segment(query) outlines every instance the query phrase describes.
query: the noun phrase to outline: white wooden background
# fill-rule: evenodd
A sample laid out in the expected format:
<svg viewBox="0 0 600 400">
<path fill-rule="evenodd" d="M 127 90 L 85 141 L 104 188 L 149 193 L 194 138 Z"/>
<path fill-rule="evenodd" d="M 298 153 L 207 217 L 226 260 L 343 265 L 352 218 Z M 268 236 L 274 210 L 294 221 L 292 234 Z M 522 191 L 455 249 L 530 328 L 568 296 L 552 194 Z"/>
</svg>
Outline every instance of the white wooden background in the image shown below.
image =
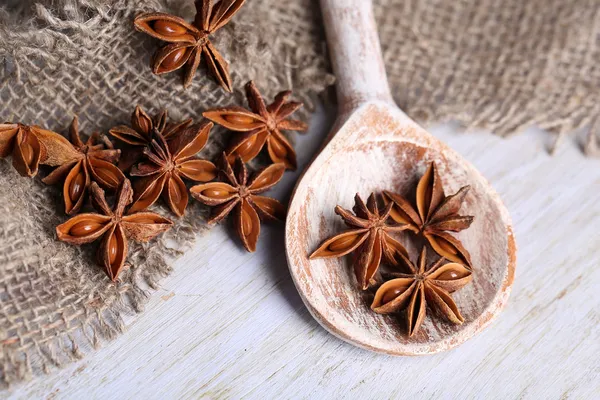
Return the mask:
<svg viewBox="0 0 600 400">
<path fill-rule="evenodd" d="M 310 316 L 296 292 L 287 269 L 282 226 L 265 227 L 256 253 L 248 254 L 230 238 L 227 229 L 219 227 L 199 239 L 195 248 L 176 263 L 174 274 L 164 280 L 142 314 L 131 320 L 127 332 L 95 353 L 51 375 L 13 388 L 9 393 L 13 398 L 84 399 L 254 398 L 258 399 L 323 398 L 465 398 L 600 399 L 600 167 L 600 160 L 584 158 L 573 141 L 567 140 L 553 157 L 544 152 L 549 137 L 535 130 L 504 140 L 488 134 L 466 134 L 449 124 L 428 128 L 474 163 L 496 188 L 511 211 L 519 247 L 517 269 L 513 293 L 506 309 L 489 329 L 451 352 L 418 358 L 395 358 L 357 349 L 328 334 Z M 311 132 L 297 143 L 300 166 L 304 167 L 330 127 L 333 110 L 321 110 L 314 117 Z M 296 176 L 288 172 L 279 190 L 282 197 L 289 194 Z"/>
</svg>

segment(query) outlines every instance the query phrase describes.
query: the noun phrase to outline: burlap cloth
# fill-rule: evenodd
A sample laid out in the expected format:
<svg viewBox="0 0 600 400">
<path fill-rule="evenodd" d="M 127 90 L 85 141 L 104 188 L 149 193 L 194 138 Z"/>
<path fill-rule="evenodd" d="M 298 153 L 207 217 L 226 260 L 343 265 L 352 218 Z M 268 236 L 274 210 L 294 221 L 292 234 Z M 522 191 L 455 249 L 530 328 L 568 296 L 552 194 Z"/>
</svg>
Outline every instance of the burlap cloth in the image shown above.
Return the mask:
<svg viewBox="0 0 600 400">
<path fill-rule="evenodd" d="M 192 19 L 192 1 L 140 0 L 12 0 L 0 10 L 0 119 L 38 124 L 63 132 L 75 113 L 79 115 L 83 132 L 102 131 L 127 121 L 136 103 L 153 112 L 166 107 L 173 118 L 196 117 L 209 107 L 244 103 L 241 89 L 246 81 L 253 78 L 269 99 L 280 89 L 292 88 L 296 97 L 308 103 L 333 81 L 328 71 L 318 4 L 313 0 L 249 0 L 230 24 L 216 35 L 216 46 L 230 62 L 235 91 L 233 96 L 226 94 L 200 70 L 187 92 L 181 89 L 181 75 L 177 72 L 159 77 L 152 75 L 148 63 L 157 41 L 133 30 L 131 20 L 139 11 L 166 11 Z M 388 74 L 397 101 L 410 115 L 422 121 L 456 119 L 471 128 L 485 128 L 503 136 L 534 124 L 559 135 L 592 126 L 584 147 L 593 151 L 598 123 L 599 48 L 596 43 L 600 22 L 600 9 L 598 1 L 514 0 L 453 1 L 445 0 L 375 0 L 375 7 Z M 85 352 L 124 330 L 123 315 L 141 311 L 145 300 L 162 276 L 168 274 L 173 258 L 187 249 L 204 225 L 205 208 L 191 201 L 186 214 L 169 233 L 147 245 L 133 245 L 128 261 L 136 267 L 125 271 L 118 285 L 111 284 L 93 260 L 93 245 L 77 248 L 56 241 L 54 228 L 65 220 L 58 189 L 17 175 L 6 160 L 0 163 L 0 381 L 6 386 L 82 357 Z M 227 135 L 217 129 L 203 155 L 211 158 Z M 158 205 L 158 212 L 168 215 L 167 209 Z"/>
</svg>

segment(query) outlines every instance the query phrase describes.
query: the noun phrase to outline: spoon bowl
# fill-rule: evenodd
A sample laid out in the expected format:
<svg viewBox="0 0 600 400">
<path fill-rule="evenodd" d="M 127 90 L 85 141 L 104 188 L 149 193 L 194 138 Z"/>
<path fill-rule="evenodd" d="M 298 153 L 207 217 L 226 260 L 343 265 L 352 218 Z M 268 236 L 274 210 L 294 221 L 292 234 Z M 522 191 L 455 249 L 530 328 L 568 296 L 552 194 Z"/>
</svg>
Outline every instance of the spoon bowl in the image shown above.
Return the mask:
<svg viewBox="0 0 600 400">
<path fill-rule="evenodd" d="M 483 177 L 457 154 L 388 104 L 371 103 L 353 113 L 305 173 L 293 196 L 286 225 L 286 247 L 291 274 L 302 298 L 314 318 L 333 334 L 353 344 L 367 349 L 395 355 L 418 355 L 444 351 L 460 344 L 487 326 L 507 302 L 514 274 L 516 251 L 508 213 L 497 195 Z M 380 315 L 370 309 L 373 292 L 359 290 L 349 257 L 309 260 L 308 256 L 326 239 L 345 228 L 343 222 L 333 211 L 336 204 L 351 210 L 356 190 L 365 198 L 371 193 L 386 189 L 411 197 L 417 182 L 431 160 L 436 162 L 446 193 L 453 193 L 465 185 L 472 185 L 461 212 L 476 216 L 470 228 L 456 235 L 470 252 L 474 268 L 473 282 L 452 295 L 466 321 L 461 325 L 453 325 L 429 313 L 419 331 L 409 339 L 403 318 L 398 315 Z M 409 250 L 412 259 L 416 260 L 418 251 L 405 233 L 398 238 Z"/>
<path fill-rule="evenodd" d="M 312 316 L 331 333 L 359 347 L 394 355 L 417 355 L 434 353 L 455 347 L 486 327 L 507 302 L 513 280 L 516 261 L 516 249 L 509 214 L 496 193 L 486 180 L 473 166 L 410 119 L 395 105 L 390 96 L 369 0 L 321 0 L 332 63 L 338 80 L 339 115 L 328 142 L 298 182 L 291 200 L 286 223 L 286 249 L 290 271 L 297 289 Z M 374 291 L 359 291 L 350 257 L 309 260 L 309 256 L 323 241 L 346 228 L 334 211 L 336 204 L 351 210 L 354 196 L 357 192 L 365 199 L 371 192 L 392 191 L 412 199 L 417 182 L 431 161 L 436 162 L 446 194 L 453 193 L 466 184 L 471 186 L 460 213 L 475 216 L 472 226 L 456 235 L 470 253 L 473 266 L 473 282 L 452 295 L 466 321 L 461 325 L 454 325 L 432 315 L 430 309 L 419 331 L 409 339 L 403 318 L 398 315 L 380 315 L 370 309 Z M 408 249 L 411 259 L 416 260 L 418 252 L 406 233 L 397 237 Z"/>
</svg>

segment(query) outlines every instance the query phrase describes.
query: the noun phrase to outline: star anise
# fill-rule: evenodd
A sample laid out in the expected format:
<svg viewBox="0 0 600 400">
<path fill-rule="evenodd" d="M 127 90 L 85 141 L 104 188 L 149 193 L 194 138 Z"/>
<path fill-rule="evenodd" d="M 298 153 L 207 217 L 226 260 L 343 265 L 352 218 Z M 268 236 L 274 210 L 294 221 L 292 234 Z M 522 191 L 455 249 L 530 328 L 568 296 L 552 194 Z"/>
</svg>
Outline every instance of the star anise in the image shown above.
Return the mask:
<svg viewBox="0 0 600 400">
<path fill-rule="evenodd" d="M 112 143 L 104 137 L 102 142 L 96 143 L 101 139 L 99 134 L 95 133 L 89 137 L 85 144 L 81 140 L 78 128 L 78 120 L 75 116 L 70 127 L 70 143 L 61 142 L 62 148 L 62 164 L 41 181 L 47 184 L 56 184 L 64 179 L 63 196 L 66 214 L 72 214 L 78 212 L 84 203 L 88 189 L 93 180 L 105 189 L 116 190 L 126 177 L 115 164 L 119 159 L 120 151 L 113 148 Z"/>
<path fill-rule="evenodd" d="M 136 29 L 153 37 L 169 43 L 155 52 L 152 62 L 152 72 L 158 75 L 176 70 L 185 67 L 183 88 L 189 87 L 203 55 L 210 72 L 222 88 L 229 92 L 233 91 L 232 87 L 228 64 L 210 41 L 209 36 L 228 23 L 241 7 L 246 0 L 221 0 L 213 5 L 213 0 L 197 0 L 195 4 L 197 12 L 192 25 L 179 17 L 163 13 L 148 13 L 137 16 L 134 21 Z"/>
<path fill-rule="evenodd" d="M 353 251 L 357 250 L 354 260 L 354 268 L 357 280 L 361 289 L 366 290 L 374 281 L 374 277 L 379 268 L 382 258 L 386 261 L 392 262 L 398 253 L 407 255 L 407 251 L 402 244 L 389 235 L 390 232 L 399 232 L 409 228 L 407 223 L 391 225 L 387 223 L 392 207 L 391 202 L 381 213 L 375 196 L 372 192 L 365 204 L 358 193 L 355 198 L 354 214 L 338 205 L 334 210 L 351 229 L 342 232 L 328 239 L 316 250 L 310 255 L 309 259 L 341 257 Z"/>
<path fill-rule="evenodd" d="M 192 119 L 188 119 L 177 123 L 167 123 L 168 116 L 166 110 L 162 111 L 152 119 L 138 104 L 132 114 L 131 119 L 131 127 L 123 125 L 117 126 L 109 130 L 110 134 L 127 145 L 132 146 L 124 151 L 119 163 L 119 168 L 125 171 L 138 162 L 141 157 L 144 148 L 148 147 L 157 134 L 161 134 L 167 140 L 177 136 L 192 123 Z"/>
<path fill-rule="evenodd" d="M 193 125 L 187 128 L 167 142 L 160 133 L 156 133 L 149 148 L 145 148 L 143 152 L 147 160 L 140 163 L 131 169 L 130 175 L 143 178 L 135 183 L 136 191 L 135 199 L 130 211 L 137 211 L 145 209 L 155 203 L 158 198 L 162 193 L 170 209 L 178 216 L 182 216 L 187 206 L 188 200 L 187 187 L 181 178 L 185 178 L 199 182 L 206 182 L 212 180 L 216 177 L 216 167 L 212 162 L 194 158 L 197 153 L 203 149 L 207 142 L 213 124 L 207 121 L 200 124 Z"/>
<path fill-rule="evenodd" d="M 267 106 L 258 90 L 251 80 L 246 86 L 246 95 L 251 111 L 238 107 L 218 108 L 204 112 L 203 116 L 216 123 L 228 129 L 239 132 L 244 132 L 233 139 L 229 146 L 227 153 L 231 162 L 237 157 L 241 157 L 244 162 L 248 162 L 257 156 L 266 143 L 269 156 L 274 163 L 284 163 L 287 169 L 297 169 L 296 154 L 292 146 L 281 132 L 281 130 L 306 131 L 308 127 L 304 122 L 287 118 L 303 105 L 298 102 L 286 102 L 292 91 L 283 91 L 276 95 L 274 102 Z"/>
<path fill-rule="evenodd" d="M 465 186 L 453 195 L 446 197 L 436 165 L 433 161 L 417 185 L 416 200 L 417 210 L 402 196 L 387 191 L 383 192 L 384 203 L 393 204 L 390 215 L 393 220 L 399 223 L 408 223 L 410 230 L 425 237 L 433 249 L 440 255 L 451 261 L 462 263 L 468 267 L 472 268 L 470 255 L 458 239 L 445 232 L 448 231 L 458 232 L 469 227 L 473 220 L 474 216 L 464 216 L 457 214 L 471 186 Z"/>
<path fill-rule="evenodd" d="M 42 152 L 43 150 L 36 134 L 41 128 L 34 126 L 30 126 L 19 124 L 4 123 L 6 124 L 0 124 L 0 159 L 12 154 L 12 161 L 14 168 L 18 171 L 20 175 L 31 177 L 37 174 Z"/>
<path fill-rule="evenodd" d="M 235 162 L 235 173 L 232 168 L 224 153 L 221 160 L 221 170 L 226 182 L 214 182 L 193 186 L 190 190 L 192 196 L 202 203 L 211 206 L 216 206 L 208 223 L 213 224 L 223 220 L 233 209 L 234 215 L 234 226 L 246 250 L 254 253 L 260 232 L 260 218 L 267 220 L 282 220 L 285 213 L 285 207 L 277 200 L 267 197 L 257 195 L 273 187 L 281 179 L 285 171 L 285 166 L 280 163 L 271 165 L 255 174 L 252 179 L 248 181 L 248 171 L 243 161 L 238 157 Z"/>
<path fill-rule="evenodd" d="M 444 264 L 445 259 L 441 258 L 436 262 L 426 269 L 426 248 L 423 247 L 416 266 L 403 254 L 399 254 L 411 273 L 394 273 L 388 274 L 392 279 L 386 281 L 377 289 L 371 308 L 376 312 L 382 314 L 394 313 L 407 308 L 406 317 L 409 337 L 417 332 L 426 315 L 426 305 L 430 306 L 449 321 L 455 324 L 462 324 L 464 320 L 450 293 L 460 289 L 472 280 L 472 272 L 460 263 L 450 263 Z"/>
<path fill-rule="evenodd" d="M 171 221 L 155 213 L 149 212 L 130 213 L 131 211 L 125 212 L 125 208 L 131 203 L 133 191 L 129 180 L 125 179 L 118 190 L 114 207 L 111 209 L 106 201 L 104 191 L 93 181 L 91 185 L 92 202 L 98 213 L 88 213 L 80 214 L 70 219 L 56 228 L 58 239 L 73 244 L 78 245 L 92 242 L 102 237 L 102 242 L 98 250 L 98 261 L 104 268 L 110 279 L 115 281 L 123 267 L 128 251 L 128 240 L 131 239 L 138 242 L 146 242 L 173 226 Z"/>
</svg>

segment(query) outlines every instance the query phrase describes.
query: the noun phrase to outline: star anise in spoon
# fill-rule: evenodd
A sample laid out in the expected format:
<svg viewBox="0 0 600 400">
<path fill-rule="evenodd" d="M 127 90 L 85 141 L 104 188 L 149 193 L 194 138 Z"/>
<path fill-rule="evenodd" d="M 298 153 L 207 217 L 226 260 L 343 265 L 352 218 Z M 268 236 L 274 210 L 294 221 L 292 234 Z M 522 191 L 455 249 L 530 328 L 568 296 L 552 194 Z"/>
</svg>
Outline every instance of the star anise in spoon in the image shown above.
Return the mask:
<svg viewBox="0 0 600 400">
<path fill-rule="evenodd" d="M 119 168 L 125 171 L 129 170 L 141 157 L 144 148 L 148 147 L 157 134 L 161 134 L 164 138 L 168 140 L 179 135 L 185 129 L 192 124 L 192 119 L 188 119 L 177 123 L 167 123 L 168 116 L 167 111 L 163 110 L 152 119 L 138 104 L 131 116 L 131 127 L 124 125 L 117 126 L 110 129 L 109 133 L 114 137 L 128 146 L 123 153 L 119 163 Z"/>
<path fill-rule="evenodd" d="M 93 181 L 91 185 L 91 192 L 92 202 L 98 213 L 88 213 L 80 214 L 70 219 L 56 228 L 58 239 L 72 244 L 79 245 L 92 242 L 102 237 L 101 245 L 98 250 L 98 261 L 112 281 L 116 280 L 123 267 L 128 251 L 128 240 L 131 239 L 138 242 L 147 242 L 159 234 L 171 228 L 173 222 L 155 213 L 149 212 L 143 212 L 133 213 L 125 210 L 132 200 L 133 191 L 129 180 L 125 179 L 118 190 L 114 206 L 112 210 L 106 201 L 104 191 Z"/>
<path fill-rule="evenodd" d="M 81 139 L 78 127 L 78 120 L 75 116 L 70 127 L 70 143 L 61 141 L 62 148 L 62 164 L 41 181 L 52 185 L 64 180 L 63 195 L 66 214 L 72 214 L 78 212 L 83 204 L 92 181 L 96 182 L 103 188 L 114 191 L 118 188 L 125 178 L 123 174 L 115 164 L 120 156 L 120 150 L 114 149 L 111 142 L 105 137 L 101 138 L 97 133 L 92 134 L 85 143 Z"/>
<path fill-rule="evenodd" d="M 190 190 L 192 197 L 204 204 L 211 206 L 216 206 L 208 223 L 213 224 L 223 220 L 233 209 L 234 217 L 234 226 L 246 250 L 254 253 L 260 232 L 260 218 L 268 220 L 283 220 L 286 208 L 277 200 L 259 195 L 279 182 L 285 171 L 285 166 L 280 163 L 271 165 L 255 174 L 252 179 L 248 180 L 248 171 L 243 161 L 238 157 L 235 162 L 235 172 L 232 168 L 224 153 L 221 160 L 221 172 L 227 182 L 214 182 L 193 186 Z"/>
<path fill-rule="evenodd" d="M 233 131 L 244 132 L 233 139 L 228 148 L 227 154 L 231 163 L 237 156 L 241 157 L 244 162 L 248 162 L 257 156 L 266 143 L 269 156 L 274 163 L 284 163 L 286 168 L 295 170 L 297 167 L 296 154 L 292 146 L 281 132 L 281 130 L 306 131 L 308 127 L 304 122 L 288 118 L 297 110 L 302 107 L 302 103 L 296 102 L 287 102 L 292 91 L 283 91 L 276 95 L 274 102 L 267 106 L 258 90 L 251 80 L 246 86 L 246 96 L 251 111 L 240 107 L 234 107 L 218 108 L 204 112 L 203 116 L 216 123 Z"/>
<path fill-rule="evenodd" d="M 406 317 L 409 337 L 418 331 L 426 315 L 426 306 L 428 305 L 449 321 L 455 324 L 462 324 L 464 320 L 450 293 L 462 288 L 472 280 L 472 272 L 460 263 L 445 263 L 443 257 L 426 269 L 426 247 L 423 247 L 416 266 L 403 254 L 399 254 L 410 273 L 392 273 L 388 274 L 391 279 L 384 282 L 377 290 L 371 308 L 376 312 L 382 314 L 394 313 L 406 308 Z"/>
<path fill-rule="evenodd" d="M 354 261 L 354 268 L 357 280 L 361 289 L 366 290 L 374 281 L 374 277 L 378 270 L 382 259 L 392 263 L 398 254 L 407 255 L 407 251 L 402 244 L 393 238 L 389 233 L 402 231 L 409 228 L 408 224 L 387 224 L 393 204 L 389 203 L 383 211 L 379 210 L 376 196 L 372 193 L 365 204 L 358 193 L 355 198 L 354 214 L 338 205 L 334 210 L 351 229 L 342 232 L 326 240 L 310 255 L 309 259 L 320 258 L 331 258 L 344 256 L 356 250 Z"/>
<path fill-rule="evenodd" d="M 241 7 L 246 0 L 221 0 L 213 5 L 213 0 L 197 0 L 195 4 L 197 12 L 194 20 L 191 24 L 179 17 L 163 13 L 146 13 L 135 17 L 134 24 L 137 30 L 168 43 L 154 54 L 152 62 L 152 72 L 158 75 L 185 68 L 183 85 L 185 89 L 189 86 L 203 56 L 208 69 L 222 88 L 229 92 L 233 91 L 232 87 L 228 64 L 210 41 L 209 36 L 228 23 Z"/>
<path fill-rule="evenodd" d="M 207 142 L 209 134 L 213 124 L 209 121 L 194 125 L 187 128 L 167 142 L 160 133 L 156 133 L 149 148 L 145 148 L 143 152 L 146 159 L 135 166 L 131 169 L 130 176 L 143 177 L 135 183 L 135 199 L 130 211 L 137 211 L 145 209 L 155 203 L 158 197 L 162 194 L 170 208 L 178 217 L 183 215 L 188 203 L 187 188 L 182 178 L 188 179 L 199 182 L 206 182 L 212 180 L 216 177 L 216 167 L 212 162 L 194 158 L 197 153 L 203 149 Z"/>
<path fill-rule="evenodd" d="M 19 124 L 4 123 L 6 124 L 0 124 L 0 159 L 12 154 L 12 159 L 13 167 L 23 176 L 31 177 L 37 174 L 43 150 L 36 134 L 41 128 L 34 126 L 30 126 Z"/>
<path fill-rule="evenodd" d="M 383 192 L 384 203 L 393 204 L 390 215 L 393 220 L 399 223 L 409 224 L 410 230 L 425 237 L 433 249 L 441 256 L 452 261 L 462 263 L 472 269 L 470 256 L 459 240 L 445 232 L 450 231 L 457 232 L 469 228 L 474 218 L 473 216 L 463 216 L 458 214 L 462 204 L 471 186 L 464 186 L 455 194 L 446 197 L 436 165 L 433 161 L 428 167 L 425 173 L 418 183 L 416 194 L 417 210 L 403 197 L 388 191 Z"/>
</svg>

